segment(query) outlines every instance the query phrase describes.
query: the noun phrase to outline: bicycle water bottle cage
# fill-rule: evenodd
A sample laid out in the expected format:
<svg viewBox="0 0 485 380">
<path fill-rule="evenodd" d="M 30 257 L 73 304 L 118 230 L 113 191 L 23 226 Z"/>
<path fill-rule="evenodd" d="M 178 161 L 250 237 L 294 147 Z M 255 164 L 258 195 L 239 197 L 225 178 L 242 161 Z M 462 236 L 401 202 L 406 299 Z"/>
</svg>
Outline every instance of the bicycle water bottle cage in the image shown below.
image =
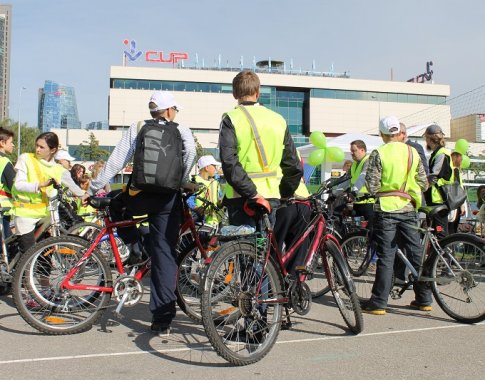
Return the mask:
<svg viewBox="0 0 485 380">
<path fill-rule="evenodd" d="M 243 207 L 244 211 L 248 216 L 253 217 L 256 215 L 260 215 L 269 214 L 271 213 L 271 206 L 267 200 L 263 198 L 252 198 L 247 200 L 246 200 Z"/>
</svg>

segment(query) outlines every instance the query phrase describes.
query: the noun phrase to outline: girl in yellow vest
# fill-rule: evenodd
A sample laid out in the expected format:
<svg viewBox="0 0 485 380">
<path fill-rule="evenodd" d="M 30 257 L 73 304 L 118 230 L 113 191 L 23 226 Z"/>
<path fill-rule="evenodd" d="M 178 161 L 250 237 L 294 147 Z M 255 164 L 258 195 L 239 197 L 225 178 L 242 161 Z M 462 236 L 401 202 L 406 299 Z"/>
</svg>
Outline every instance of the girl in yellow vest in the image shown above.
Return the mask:
<svg viewBox="0 0 485 380">
<path fill-rule="evenodd" d="M 69 171 L 55 162 L 54 157 L 58 150 L 59 142 L 58 137 L 55 133 L 49 132 L 41 133 L 36 139 L 35 153 L 25 153 L 21 154 L 15 166 L 17 172 L 12 191 L 14 198 L 14 221 L 17 234 L 20 235 L 19 244 L 20 251 L 24 252 L 35 243 L 34 231 L 35 225 L 38 221 L 48 215 L 48 194 L 52 187 L 50 180 L 54 179 L 57 183 L 61 183 L 70 189 L 75 196 L 81 196 L 86 193 L 76 185 L 72 179 Z"/>
<path fill-rule="evenodd" d="M 217 167 L 221 164 L 215 160 L 213 156 L 209 155 L 200 157 L 197 164 L 199 168 L 199 175 L 195 177 L 195 182 L 203 184 L 206 190 L 201 195 L 201 196 L 217 206 L 219 202 L 219 192 L 220 188 L 219 183 L 215 178 L 217 171 Z M 213 212 L 205 215 L 205 224 L 218 225 L 220 220 L 216 212 Z M 198 208 L 203 207 L 203 202 L 197 199 L 195 200 L 195 210 L 199 215 Z"/>
<path fill-rule="evenodd" d="M 0 127 L 0 203 L 0 207 L 5 208 L 12 208 L 12 199 L 11 190 L 15 175 L 15 170 L 10 160 L 6 155 L 12 153 L 14 147 L 13 140 L 14 133 L 9 130 Z M 4 237 L 8 237 L 10 234 L 10 211 L 4 212 L 2 223 L 3 223 Z"/>
</svg>

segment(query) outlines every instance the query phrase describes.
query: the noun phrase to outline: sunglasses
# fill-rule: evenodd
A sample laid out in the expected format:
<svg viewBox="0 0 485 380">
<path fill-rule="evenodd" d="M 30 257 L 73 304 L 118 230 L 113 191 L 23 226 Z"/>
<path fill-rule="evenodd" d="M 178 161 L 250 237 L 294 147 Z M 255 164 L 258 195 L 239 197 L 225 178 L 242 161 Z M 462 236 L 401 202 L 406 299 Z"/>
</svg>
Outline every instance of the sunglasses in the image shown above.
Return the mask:
<svg viewBox="0 0 485 380">
<path fill-rule="evenodd" d="M 172 106 L 174 107 L 170 107 L 177 113 L 179 112 L 179 110 L 176 106 Z"/>
</svg>

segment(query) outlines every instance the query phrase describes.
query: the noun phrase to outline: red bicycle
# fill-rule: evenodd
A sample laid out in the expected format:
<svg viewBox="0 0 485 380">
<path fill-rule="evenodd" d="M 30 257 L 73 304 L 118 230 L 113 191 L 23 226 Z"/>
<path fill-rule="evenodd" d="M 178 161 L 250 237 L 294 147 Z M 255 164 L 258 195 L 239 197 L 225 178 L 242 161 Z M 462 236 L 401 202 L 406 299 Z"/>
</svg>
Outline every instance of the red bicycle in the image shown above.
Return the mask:
<svg viewBox="0 0 485 380">
<path fill-rule="evenodd" d="M 147 217 L 115 222 L 111 221 L 109 212 L 110 198 L 92 198 L 89 203 L 95 208 L 103 211 L 104 225 L 91 242 L 75 236 L 62 236 L 49 238 L 35 245 L 24 254 L 18 265 L 13 284 L 13 298 L 18 311 L 25 321 L 33 327 L 42 332 L 55 335 L 80 333 L 87 330 L 99 320 L 113 296 L 117 302 L 115 314 L 119 315 L 123 306 L 135 306 L 141 299 L 144 292 L 142 280 L 150 270 L 151 264 L 149 259 L 129 268 L 129 273 L 125 270 L 118 250 L 115 234 L 116 228 L 133 226 L 146 221 Z M 178 261 L 180 270 L 177 285 L 179 306 L 194 319 L 198 317 L 197 310 L 199 306 L 192 299 L 194 289 L 189 293 L 185 284 L 187 277 L 198 286 L 193 276 L 195 263 L 203 262 L 208 256 L 208 243 L 204 243 L 199 237 L 200 232 L 207 232 L 208 238 L 216 232 L 213 227 L 196 226 L 186 205 L 186 196 L 184 202 L 185 221 L 181 227 L 182 243 Z M 111 245 L 117 277 L 113 279 L 110 262 L 99 248 L 101 242 L 107 239 Z"/>
</svg>

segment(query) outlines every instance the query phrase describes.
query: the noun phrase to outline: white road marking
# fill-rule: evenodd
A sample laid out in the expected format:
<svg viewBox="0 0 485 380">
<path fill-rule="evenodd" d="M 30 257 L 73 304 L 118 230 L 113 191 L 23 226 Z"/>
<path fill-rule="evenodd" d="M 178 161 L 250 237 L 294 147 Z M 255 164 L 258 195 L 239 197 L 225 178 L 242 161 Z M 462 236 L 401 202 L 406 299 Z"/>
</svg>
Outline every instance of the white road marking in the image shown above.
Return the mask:
<svg viewBox="0 0 485 380">
<path fill-rule="evenodd" d="M 201 349 L 197 347 L 185 347 L 183 348 L 178 348 L 159 350 L 140 351 L 128 352 L 106 353 L 77 355 L 50 357 L 44 357 L 9 360 L 0 361 L 0 365 L 5 364 L 17 364 L 37 362 L 58 361 L 94 358 L 113 357 L 150 354 L 157 353 L 181 352 Z M 485 322 L 473 325 L 461 324 L 423 328 L 404 330 L 385 331 L 365 334 L 334 336 L 313 338 L 299 339 L 283 341 L 277 341 L 276 345 L 310 342 L 333 340 L 349 338 L 353 339 L 367 337 L 397 334 L 439 330 L 458 328 L 470 327 L 485 326 Z"/>
</svg>

